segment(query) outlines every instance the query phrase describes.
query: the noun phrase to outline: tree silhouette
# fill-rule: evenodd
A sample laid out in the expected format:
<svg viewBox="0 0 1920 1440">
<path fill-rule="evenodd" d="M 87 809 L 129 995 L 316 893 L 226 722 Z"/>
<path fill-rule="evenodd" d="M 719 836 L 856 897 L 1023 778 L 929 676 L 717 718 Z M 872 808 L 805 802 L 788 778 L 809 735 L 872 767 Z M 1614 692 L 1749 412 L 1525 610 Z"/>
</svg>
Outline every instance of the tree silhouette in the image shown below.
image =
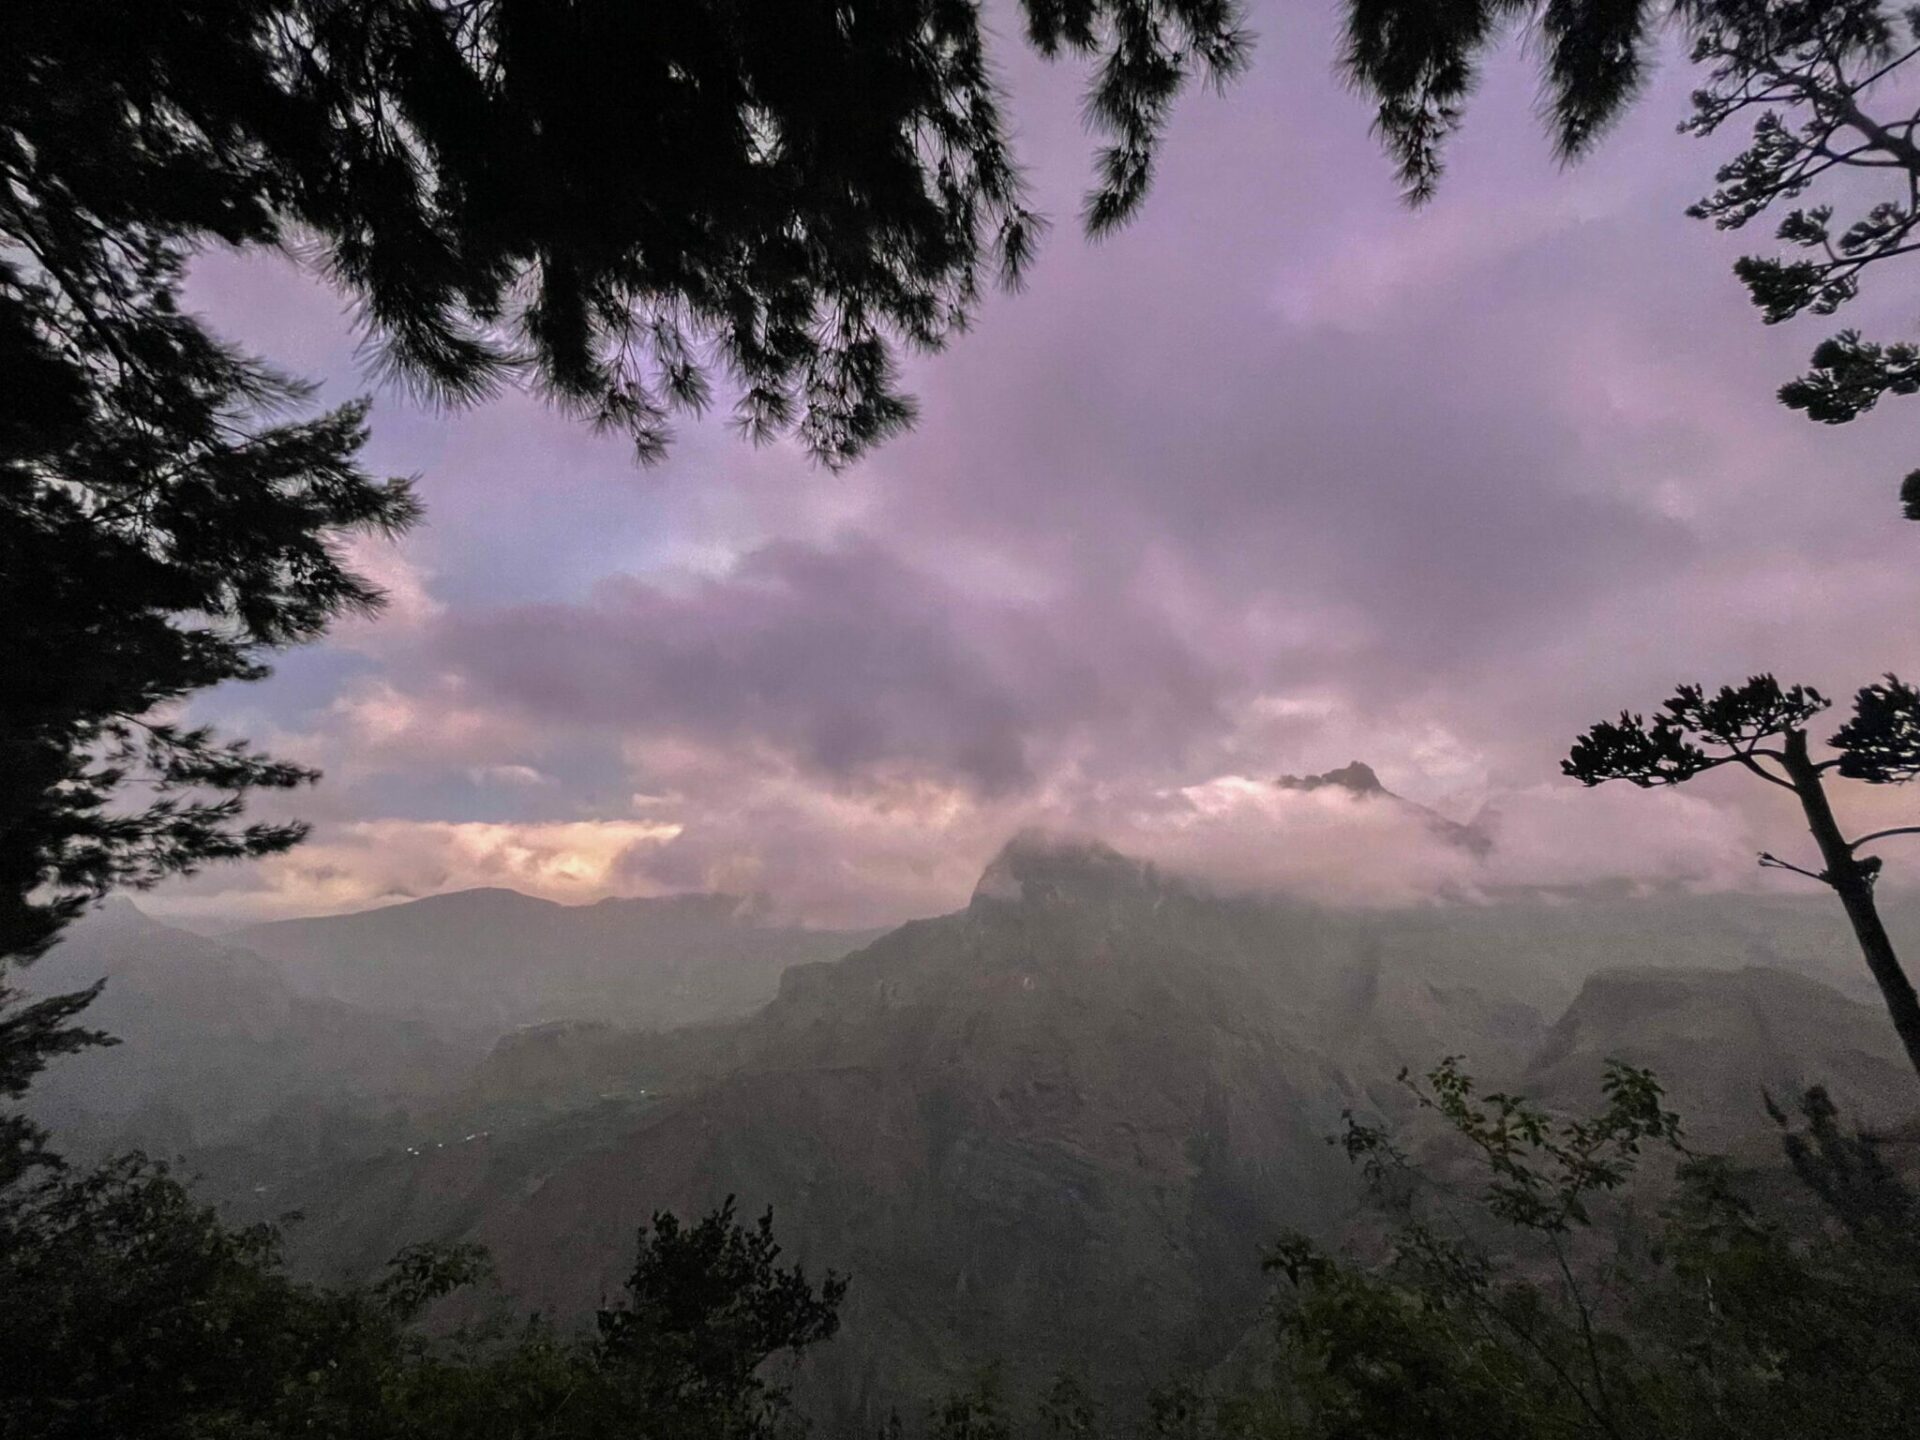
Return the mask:
<svg viewBox="0 0 1920 1440">
<path fill-rule="evenodd" d="M 1376 124 L 1414 201 L 1430 198 L 1442 174 L 1445 143 L 1458 127 L 1484 55 L 1516 24 L 1532 21 L 1539 29 L 1548 121 L 1561 157 L 1578 158 L 1638 95 L 1662 15 L 1669 15 L 1689 36 L 1692 62 L 1705 73 L 1682 131 L 1704 137 L 1751 119 L 1749 145 L 1715 173 L 1715 189 L 1688 212 L 1727 230 L 1742 228 L 1780 203 L 1792 206 L 1775 229 L 1787 256 L 1746 255 L 1734 268 L 1769 325 L 1806 313 L 1830 315 L 1855 297 L 1867 269 L 1920 248 L 1920 114 L 1907 83 L 1920 53 L 1920 14 L 1876 0 L 1688 0 L 1669 8 L 1643 0 L 1478 0 L 1434 6 L 1419 0 L 1349 0 L 1346 66 L 1355 81 L 1378 101 Z M 1870 342 L 1849 328 L 1817 346 L 1807 373 L 1780 388 L 1781 402 L 1820 422 L 1843 423 L 1871 408 L 1884 395 L 1920 392 L 1920 346 Z M 1846 220 L 1836 218 L 1836 202 L 1859 204 L 1860 178 L 1884 180 L 1883 194 Z M 1901 486 L 1907 518 L 1920 520 L 1920 470 Z M 1816 189 L 1835 197 L 1813 204 L 1798 203 Z"/>
<path fill-rule="evenodd" d="M 408 1246 L 370 1284 L 313 1284 L 287 1274 L 272 1227 L 232 1227 L 164 1168 L 132 1156 L 88 1172 L 54 1172 L 27 1186 L 0 1187 L 0 1329 L 7 1335 L 8 1363 L 0 1368 L 0 1434 L 44 1440 L 175 1440 L 188 1436 L 307 1436 L 357 1440 L 466 1440 L 486 1436 L 597 1440 L 643 1435 L 708 1440 L 798 1440 L 805 1428 L 767 1362 L 829 1338 L 842 1291 L 832 1276 L 817 1290 L 773 1262 L 779 1252 L 765 1229 L 737 1225 L 729 1208 L 684 1227 L 657 1218 L 624 1298 L 606 1313 L 623 1318 L 610 1334 L 577 1337 L 533 1317 L 429 1340 L 415 1323 L 435 1300 L 487 1277 L 486 1254 L 473 1244 Z"/>
<path fill-rule="evenodd" d="M 75 1018 L 99 995 L 104 980 L 82 990 L 27 1002 L 0 978 L 0 1099 L 8 1108 L 0 1109 L 0 1213 L 4 1213 L 7 1193 L 37 1171 L 59 1169 L 61 1162 L 48 1146 L 49 1132 L 34 1119 L 12 1107 L 23 1098 L 40 1071 L 56 1058 L 95 1046 L 116 1043 L 109 1035 L 74 1024 Z"/>
<path fill-rule="evenodd" d="M 935 347 L 965 325 L 991 275 L 1017 276 L 1037 233 L 1010 148 L 978 0 L 690 0 L 659 6 L 616 0 L 190 0 L 99 9 L 47 0 L 11 5 L 0 75 L 0 155 L 12 193 L 34 211 L 54 199 L 108 232 L 144 222 L 233 244 L 309 244 L 331 278 L 351 292 L 385 361 L 439 395 L 470 399 L 518 377 L 597 423 L 628 430 L 646 456 L 661 452 L 669 413 L 708 405 L 716 365 L 736 389 L 735 419 L 755 437 L 794 428 L 823 460 L 844 462 L 912 417 L 896 376 L 896 346 Z M 1105 143 L 1084 218 L 1095 232 L 1123 222 L 1147 192 L 1169 107 L 1194 77 L 1224 81 L 1248 52 L 1237 0 L 1028 0 L 1026 38 L 1043 54 L 1093 62 L 1086 113 Z"/>
<path fill-rule="evenodd" d="M 1915 1071 L 1920 1073 L 1920 1002 L 1879 916 L 1873 890 L 1883 862 L 1862 848 L 1884 839 L 1920 832 L 1920 826 L 1893 827 L 1848 839 L 1837 820 L 1825 786 L 1829 773 L 1870 784 L 1903 784 L 1920 775 L 1920 691 L 1891 675 L 1857 692 L 1853 716 L 1829 738 L 1835 756 L 1814 758 L 1807 725 L 1831 703 L 1810 686 L 1783 686 L 1770 674 L 1707 695 L 1699 685 L 1682 685 L 1651 720 L 1624 711 L 1617 721 L 1597 723 L 1574 743 L 1562 771 L 1590 786 L 1621 779 L 1643 787 L 1681 784 L 1704 771 L 1734 765 L 1796 796 L 1819 855 L 1820 869 L 1804 867 L 1764 852 L 1762 866 L 1789 870 L 1828 885 L 1837 894 Z"/>
<path fill-rule="evenodd" d="M 33 959 L 86 902 L 117 885 L 143 886 L 214 860 L 282 851 L 305 832 L 296 824 L 244 824 L 239 817 L 250 790 L 302 785 L 314 774 L 182 721 L 167 709 L 211 685 L 266 675 L 265 654 L 318 636 L 338 614 L 377 607 L 380 593 L 344 565 L 337 543 L 353 531 L 397 532 L 418 513 L 406 480 L 378 481 L 358 467 L 365 407 L 355 404 L 312 417 L 291 416 L 307 389 L 218 343 L 178 308 L 179 251 L 166 237 L 136 228 L 108 236 L 64 233 L 0 199 L 0 237 L 33 234 L 32 247 L 0 255 L 0 364 L 14 385 L 0 427 L 0 741 L 0 958 Z"/>
<path fill-rule="evenodd" d="M 646 1415 L 672 1432 L 714 1437 L 764 1437 L 786 1432 L 791 1413 L 787 1387 L 766 1375 L 768 1363 L 783 1354 L 797 1361 L 806 1350 L 833 1337 L 848 1281 L 829 1270 L 816 1290 L 799 1266 L 781 1267 L 769 1209 L 751 1228 L 737 1223 L 734 1197 L 728 1196 L 719 1209 L 684 1227 L 671 1212 L 656 1212 L 650 1232 L 642 1231 L 623 1300 L 598 1312 L 596 1357 L 601 1371 L 615 1380 L 629 1413 Z"/>
</svg>

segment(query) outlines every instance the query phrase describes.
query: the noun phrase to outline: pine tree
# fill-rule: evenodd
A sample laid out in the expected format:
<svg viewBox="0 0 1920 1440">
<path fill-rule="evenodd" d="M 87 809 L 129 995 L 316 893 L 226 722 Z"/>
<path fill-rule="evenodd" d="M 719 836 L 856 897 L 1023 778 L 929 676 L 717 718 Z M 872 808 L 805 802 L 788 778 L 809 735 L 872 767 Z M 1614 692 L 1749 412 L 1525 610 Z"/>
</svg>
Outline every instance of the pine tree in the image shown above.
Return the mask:
<svg viewBox="0 0 1920 1440">
<path fill-rule="evenodd" d="M 167 5 L 22 0 L 10 8 L 0 60 L 0 151 L 14 195 L 54 196 L 106 232 L 146 223 L 232 243 L 317 242 L 327 272 L 354 296 L 390 365 L 438 394 L 470 398 L 519 378 L 658 454 L 670 411 L 699 409 L 715 398 L 714 365 L 725 374 L 740 426 L 759 437 L 794 428 L 823 460 L 846 461 L 911 418 L 895 374 L 896 346 L 935 347 L 965 325 L 987 280 L 1017 274 L 1034 241 L 976 0 L 691 0 L 665 7 L 592 0 L 185 0 Z M 1123 222 L 1146 194 L 1169 107 L 1191 80 L 1230 77 L 1248 52 L 1237 0 L 1029 0 L 1026 36 L 1041 53 L 1093 62 L 1087 113 L 1106 141 L 1084 218 L 1095 231 Z"/>
<path fill-rule="evenodd" d="M 1857 692 L 1853 716 L 1828 740 L 1834 755 L 1814 757 L 1808 723 L 1830 706 L 1826 698 L 1809 686 L 1783 686 L 1771 675 L 1761 675 L 1708 696 L 1699 685 L 1681 686 L 1652 719 L 1624 711 L 1617 721 L 1598 723 L 1577 740 L 1563 766 L 1564 773 L 1590 786 L 1621 779 L 1645 788 L 1680 784 L 1706 771 L 1732 765 L 1795 795 L 1819 854 L 1819 869 L 1811 869 L 1763 852 L 1761 865 L 1791 871 L 1829 886 L 1841 901 L 1858 944 L 1916 1073 L 1920 1073 L 1920 1001 L 1880 918 L 1873 890 L 1883 862 L 1862 849 L 1876 841 L 1920 833 L 1920 826 L 1892 827 L 1848 839 L 1835 815 L 1826 784 L 1830 774 L 1875 785 L 1908 783 L 1920 775 L 1920 691 L 1891 675 Z"/>
<path fill-rule="evenodd" d="M 3 233 L 34 238 L 0 262 L 0 338 L 7 374 L 18 377 L 0 437 L 0 693 L 0 955 L 30 961 L 85 902 L 118 885 L 147 885 L 213 860 L 273 853 L 301 837 L 298 824 L 242 824 L 243 799 L 254 788 L 292 788 L 313 774 L 176 720 L 169 709 L 209 685 L 264 676 L 266 652 L 314 638 L 341 612 L 375 607 L 379 593 L 343 566 L 336 543 L 353 530 L 400 531 L 418 514 L 407 481 L 375 481 L 356 462 L 365 435 L 363 406 L 295 416 L 306 390 L 216 341 L 177 307 L 180 255 L 170 239 L 147 232 L 75 233 L 72 216 L 0 205 Z"/>
</svg>

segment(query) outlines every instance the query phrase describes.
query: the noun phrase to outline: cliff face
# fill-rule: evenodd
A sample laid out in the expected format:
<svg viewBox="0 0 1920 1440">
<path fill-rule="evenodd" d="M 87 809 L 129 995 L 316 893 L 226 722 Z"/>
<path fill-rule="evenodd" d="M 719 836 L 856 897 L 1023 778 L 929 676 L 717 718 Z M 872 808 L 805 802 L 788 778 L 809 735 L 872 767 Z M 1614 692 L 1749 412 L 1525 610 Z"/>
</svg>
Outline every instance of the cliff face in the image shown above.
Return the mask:
<svg viewBox="0 0 1920 1440">
<path fill-rule="evenodd" d="M 1592 1085 L 1592 1077 L 1609 1058 L 1654 1068 L 1671 1094 L 1684 1100 L 1689 1132 L 1699 1144 L 1724 1145 L 1752 1131 L 1754 1115 L 1768 1095 L 1789 1109 L 1810 1085 L 1823 1084 L 1852 1120 L 1879 1125 L 1911 1113 L 1920 1097 L 1890 1023 L 1878 1008 L 1851 1000 L 1815 981 L 1768 966 L 1729 971 L 1627 967 L 1593 976 L 1543 1041 L 1527 1072 L 1527 1090 L 1549 1100 L 1567 1100 Z"/>
</svg>

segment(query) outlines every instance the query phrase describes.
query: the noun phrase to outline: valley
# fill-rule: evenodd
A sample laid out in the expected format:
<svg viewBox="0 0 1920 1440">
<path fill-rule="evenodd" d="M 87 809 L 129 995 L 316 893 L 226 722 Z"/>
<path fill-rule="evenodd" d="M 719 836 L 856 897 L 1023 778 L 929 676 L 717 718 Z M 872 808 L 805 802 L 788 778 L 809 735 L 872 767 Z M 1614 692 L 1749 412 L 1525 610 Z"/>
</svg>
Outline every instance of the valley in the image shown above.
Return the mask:
<svg viewBox="0 0 1920 1440">
<path fill-rule="evenodd" d="M 1713 896 L 1519 901 L 1392 911 L 1337 911 L 1284 900 L 1222 897 L 1101 846 L 1026 834 L 988 865 L 968 907 L 878 936 L 759 929 L 715 897 L 572 908 L 483 891 L 205 942 L 121 910 L 83 926 L 43 974 L 81 980 L 89 963 L 111 976 L 100 1012 L 128 1043 L 53 1070 L 40 1100 L 56 1122 L 174 1154 L 235 1219 L 302 1215 L 287 1231 L 290 1259 L 305 1274 L 363 1279 L 405 1242 L 476 1240 L 491 1250 L 505 1296 L 569 1324 L 617 1290 L 636 1230 L 657 1210 L 701 1214 L 732 1194 L 748 1214 L 770 1206 L 790 1257 L 852 1275 L 841 1336 L 809 1362 L 802 1391 L 814 1412 L 868 1426 L 997 1362 L 1017 1394 L 1072 1368 L 1105 1394 L 1133 1394 L 1148 1376 L 1215 1367 L 1259 1324 L 1262 1247 L 1284 1229 L 1337 1239 L 1362 1198 L 1353 1168 L 1327 1141 L 1347 1112 L 1407 1119 L 1397 1073 L 1461 1053 L 1477 1074 L 1570 1107 L 1590 1102 L 1606 1058 L 1654 1067 L 1698 1141 L 1732 1145 L 1767 1128 L 1762 1100 L 1824 1080 L 1852 1115 L 1895 1118 L 1906 1093 L 1898 1045 L 1855 976 L 1825 908 Z M 447 1322 L 496 1302 L 481 1295 L 456 1303 Z"/>
</svg>

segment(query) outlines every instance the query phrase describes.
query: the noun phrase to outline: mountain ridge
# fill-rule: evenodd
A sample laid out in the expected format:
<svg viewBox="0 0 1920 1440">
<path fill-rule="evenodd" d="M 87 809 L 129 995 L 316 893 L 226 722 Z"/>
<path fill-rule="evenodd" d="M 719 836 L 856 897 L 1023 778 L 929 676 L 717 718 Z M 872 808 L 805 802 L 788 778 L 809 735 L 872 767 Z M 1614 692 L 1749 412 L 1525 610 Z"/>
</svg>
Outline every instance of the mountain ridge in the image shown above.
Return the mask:
<svg viewBox="0 0 1920 1440">
<path fill-rule="evenodd" d="M 303 996 L 284 984 L 268 963 L 249 950 L 164 924 L 122 897 L 83 916 L 28 974 L 35 994 L 58 993 L 106 979 L 105 989 L 82 1019 L 123 1043 L 81 1052 L 48 1069 L 32 1091 L 31 1106 L 79 1154 L 99 1154 L 134 1146 L 167 1156 L 195 1146 L 233 1142 L 264 1124 L 280 1123 L 317 1134 L 340 1122 L 350 1129 L 375 1127 L 398 1106 L 450 1088 L 484 1052 L 486 1038 L 468 1030 L 431 1030 L 421 1024 L 330 999 Z"/>
<path fill-rule="evenodd" d="M 1818 999 L 1823 1044 L 1871 1058 L 1854 1072 L 1873 1088 L 1899 1074 L 1882 1017 L 1805 977 L 1752 979 L 1736 942 L 1718 970 L 1679 972 L 1670 996 L 1630 1005 L 1634 983 L 1571 978 L 1552 1013 L 1473 980 L 1477 930 L 1445 927 L 1487 918 L 1466 908 L 1400 929 L 1294 902 L 1216 896 L 1100 843 L 1023 832 L 989 862 L 964 909 L 903 925 L 843 957 L 789 967 L 768 1005 L 746 1017 L 651 1035 L 583 1025 L 520 1033 L 495 1049 L 465 1103 L 441 1122 L 447 1136 L 487 1136 L 369 1163 L 310 1201 L 301 1261 L 372 1267 L 403 1239 L 474 1239 L 492 1246 L 505 1282 L 523 1301 L 562 1317 L 582 1315 L 618 1278 L 633 1231 L 658 1207 L 694 1214 L 733 1194 L 749 1211 L 771 1205 L 790 1255 L 854 1274 L 843 1331 L 805 1383 L 835 1424 L 867 1425 L 957 1383 L 998 1353 L 1014 1388 L 1031 1388 L 1067 1362 L 1118 1395 L 1144 1375 L 1220 1359 L 1259 1318 L 1259 1248 L 1288 1227 L 1333 1238 L 1353 1213 L 1358 1179 L 1326 1140 L 1345 1110 L 1405 1118 L 1408 1102 L 1393 1076 L 1461 1051 L 1489 1083 L 1533 1082 L 1569 1103 L 1589 1103 L 1604 1055 L 1639 1033 L 1661 1042 L 1650 1058 L 1676 1067 L 1675 1103 L 1710 1105 L 1728 1130 L 1765 1123 L 1757 1094 L 1699 1093 L 1670 1048 L 1697 1049 L 1719 1029 L 1744 1039 L 1752 1001 L 1780 988 Z"/>
<path fill-rule="evenodd" d="M 747 1013 L 774 995 L 779 975 L 790 963 L 836 956 L 872 938 L 877 931 L 832 931 L 765 923 L 764 901 L 705 891 L 658 897 L 617 897 L 571 906 L 500 887 L 480 887 L 339 915 L 289 919 L 246 927 L 227 937 L 259 952 L 298 993 L 355 1003 L 444 1026 L 479 1022 L 501 1031 L 554 1020 L 600 1018 L 631 1026 L 668 1027 Z"/>
</svg>

